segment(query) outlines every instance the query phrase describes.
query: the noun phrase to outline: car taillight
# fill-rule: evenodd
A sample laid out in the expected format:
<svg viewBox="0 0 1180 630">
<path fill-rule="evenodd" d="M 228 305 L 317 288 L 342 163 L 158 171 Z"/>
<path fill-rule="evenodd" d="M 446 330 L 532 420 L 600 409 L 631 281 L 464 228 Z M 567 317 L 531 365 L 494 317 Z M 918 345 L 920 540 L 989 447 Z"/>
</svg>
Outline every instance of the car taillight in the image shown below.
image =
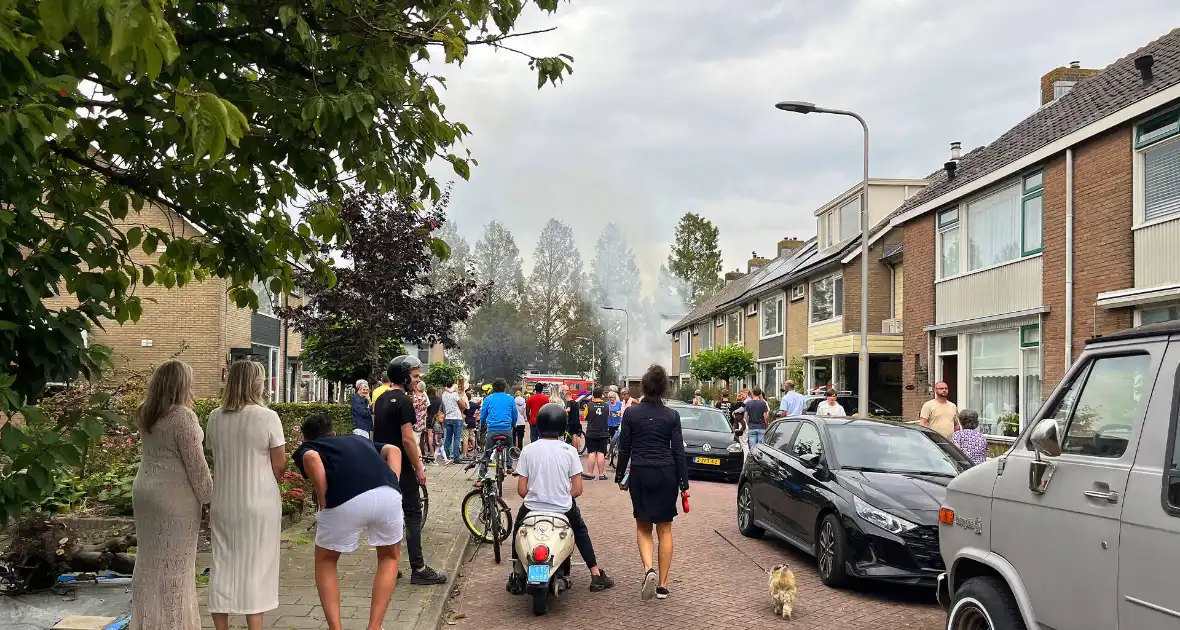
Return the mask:
<svg viewBox="0 0 1180 630">
<path fill-rule="evenodd" d="M 549 550 L 547 546 L 543 545 L 539 545 L 533 549 L 533 556 L 535 562 L 547 562 L 549 555 Z"/>
<path fill-rule="evenodd" d="M 954 523 L 955 514 L 953 510 L 948 508 L 941 508 L 939 511 L 939 519 L 940 523 L 949 525 Z"/>
</svg>

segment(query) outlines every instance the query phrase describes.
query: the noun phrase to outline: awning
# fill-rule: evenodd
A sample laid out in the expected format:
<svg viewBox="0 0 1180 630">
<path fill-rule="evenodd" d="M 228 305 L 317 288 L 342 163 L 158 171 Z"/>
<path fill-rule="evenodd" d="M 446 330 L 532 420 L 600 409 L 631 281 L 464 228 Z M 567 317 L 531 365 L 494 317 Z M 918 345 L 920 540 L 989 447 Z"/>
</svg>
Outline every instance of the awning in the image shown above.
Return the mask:
<svg viewBox="0 0 1180 630">
<path fill-rule="evenodd" d="M 1123 308 L 1158 302 L 1170 301 L 1180 297 L 1180 283 L 1143 288 L 1134 288 L 1102 293 L 1098 295 L 1097 305 L 1105 309 Z"/>
</svg>

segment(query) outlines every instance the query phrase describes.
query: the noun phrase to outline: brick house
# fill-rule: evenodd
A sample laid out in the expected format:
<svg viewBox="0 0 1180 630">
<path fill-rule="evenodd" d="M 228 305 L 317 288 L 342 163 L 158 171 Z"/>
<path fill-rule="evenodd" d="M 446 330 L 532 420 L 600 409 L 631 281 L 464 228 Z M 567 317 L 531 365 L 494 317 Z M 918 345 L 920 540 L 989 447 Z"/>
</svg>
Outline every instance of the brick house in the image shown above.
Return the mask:
<svg viewBox="0 0 1180 630">
<path fill-rule="evenodd" d="M 730 272 L 726 289 L 670 328 L 682 378 L 687 376 L 688 358 L 706 346 L 699 341 L 702 329 L 713 329 L 713 337 L 705 336 L 704 344 L 743 344 L 754 353 L 758 369 L 743 385 L 757 384 L 772 396 L 778 395 L 787 361 L 796 356 L 805 363 L 805 389 L 832 386 L 842 390 L 856 390 L 860 335 L 859 317 L 860 293 L 859 209 L 861 190 L 860 183 L 816 210 L 817 237 L 804 242 L 790 238 L 779 242 L 775 259 L 750 258 L 746 273 Z M 869 301 L 870 399 L 896 414 L 900 409 L 903 253 L 901 230 L 889 230 L 888 217 L 904 201 L 926 186 L 926 180 L 874 179 L 869 182 L 869 221 L 879 238 L 870 251 Z M 689 352 L 684 352 L 684 339 L 690 339 Z"/>
<path fill-rule="evenodd" d="M 983 430 L 997 435 L 1026 425 L 1090 338 L 1144 323 L 1180 319 L 1180 36 L 1179 29 L 1098 71 L 1081 69 L 1077 63 L 1051 71 L 1041 80 L 1041 108 L 988 145 L 951 159 L 926 189 L 902 205 L 890 224 L 903 229 L 908 281 L 903 285 L 908 324 L 904 333 L 904 415 L 916 417 L 934 382 L 946 380 L 958 405 L 980 411 Z"/>
<path fill-rule="evenodd" d="M 271 400 L 288 402 L 328 400 L 330 385 L 314 373 L 304 370 L 300 360 L 302 341 L 300 333 L 277 317 L 275 311 L 280 299 L 284 305 L 298 305 L 299 293 L 275 297 L 259 281 L 253 285 L 261 303 L 257 312 L 236 307 L 228 297 L 228 280 L 214 277 L 179 288 L 168 289 L 159 284 L 137 287 L 136 292 L 143 300 L 143 312 L 138 322 L 121 325 L 111 322 L 90 332 L 88 341 L 112 347 L 118 368 L 146 369 L 174 357 L 189 362 L 194 371 L 196 397 L 212 397 L 220 395 L 229 362 L 244 358 L 260 362 L 266 370 L 266 388 Z M 170 230 L 178 236 L 190 237 L 202 234 L 200 230 L 171 211 L 147 205 L 142 212 L 129 214 L 126 226 L 141 225 Z M 407 350 L 427 360 L 441 360 L 442 348 L 420 348 L 408 345 Z M 161 252 L 149 256 L 141 251 L 134 251 L 131 256 L 139 265 L 156 262 Z M 48 300 L 50 305 L 65 305 L 74 301 L 69 295 Z"/>
</svg>

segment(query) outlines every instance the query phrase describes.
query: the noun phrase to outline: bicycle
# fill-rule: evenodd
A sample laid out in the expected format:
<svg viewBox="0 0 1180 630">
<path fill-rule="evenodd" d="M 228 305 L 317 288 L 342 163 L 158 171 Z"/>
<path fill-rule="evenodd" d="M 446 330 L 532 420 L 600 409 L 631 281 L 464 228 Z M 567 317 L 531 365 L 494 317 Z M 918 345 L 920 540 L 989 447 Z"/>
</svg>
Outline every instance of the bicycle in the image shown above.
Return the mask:
<svg viewBox="0 0 1180 630">
<path fill-rule="evenodd" d="M 494 479 L 486 473 L 478 488 L 471 490 L 462 500 L 461 509 L 465 525 L 479 543 L 493 543 L 494 562 L 501 563 L 501 543 L 509 539 L 512 526 L 512 515 L 509 507 L 503 499 L 495 495 L 493 488 Z M 477 461 L 468 465 L 465 469 L 469 470 L 482 462 Z M 482 461 L 487 461 L 486 454 Z"/>
<path fill-rule="evenodd" d="M 574 436 L 567 431 L 563 436 L 562 440 L 574 447 Z M 583 439 L 580 447 L 575 446 L 579 456 L 586 454 L 587 448 L 585 440 L 583 435 Z"/>
<path fill-rule="evenodd" d="M 617 471 L 617 465 L 619 450 L 619 441 L 620 431 L 616 430 L 609 443 L 607 458 L 608 465 L 613 469 Z"/>
<path fill-rule="evenodd" d="M 506 453 L 509 447 L 510 442 L 510 438 L 498 435 L 493 438 L 493 446 L 490 452 L 484 454 L 481 459 L 473 462 L 467 466 L 467 470 L 483 462 L 488 462 L 495 467 L 496 471 L 495 481 L 497 489 L 497 496 L 503 497 L 503 483 L 507 475 L 507 458 Z"/>
</svg>

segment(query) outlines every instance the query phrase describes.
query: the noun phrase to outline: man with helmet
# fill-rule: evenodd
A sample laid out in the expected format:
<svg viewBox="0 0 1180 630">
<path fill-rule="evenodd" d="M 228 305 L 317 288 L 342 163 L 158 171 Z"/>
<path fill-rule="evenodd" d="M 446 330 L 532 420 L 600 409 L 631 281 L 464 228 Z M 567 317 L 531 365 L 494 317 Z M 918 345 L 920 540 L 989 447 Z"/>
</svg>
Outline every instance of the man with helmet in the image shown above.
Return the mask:
<svg viewBox="0 0 1180 630">
<path fill-rule="evenodd" d="M 420 379 L 421 363 L 415 356 L 401 355 L 391 361 L 386 372 L 391 386 L 374 402 L 374 418 L 373 441 L 401 446 L 403 461 L 399 478 L 406 529 L 406 546 L 412 570 L 411 584 L 427 585 L 447 583 L 447 576 L 436 571 L 425 564 L 421 542 L 422 515 L 420 489 L 426 482 L 426 471 L 413 429 L 416 419 L 414 404 L 406 392 L 413 391 Z"/>
<path fill-rule="evenodd" d="M 612 587 L 615 582 L 598 566 L 586 524 L 574 499 L 583 493 L 582 464 L 575 448 L 561 440 L 566 431 L 567 413 L 565 406 L 559 403 L 547 403 L 536 414 L 536 425 L 540 438 L 524 446 L 517 463 L 517 492 L 524 500 L 516 519 L 517 524 L 531 511 L 539 511 L 563 513 L 573 528 L 575 544 L 592 575 L 590 590 L 596 592 Z M 518 594 L 523 592 L 523 585 L 513 569 L 508 582 L 509 591 Z M 512 548 L 514 563 L 517 558 L 516 545 L 516 532 L 514 528 Z"/>
</svg>

